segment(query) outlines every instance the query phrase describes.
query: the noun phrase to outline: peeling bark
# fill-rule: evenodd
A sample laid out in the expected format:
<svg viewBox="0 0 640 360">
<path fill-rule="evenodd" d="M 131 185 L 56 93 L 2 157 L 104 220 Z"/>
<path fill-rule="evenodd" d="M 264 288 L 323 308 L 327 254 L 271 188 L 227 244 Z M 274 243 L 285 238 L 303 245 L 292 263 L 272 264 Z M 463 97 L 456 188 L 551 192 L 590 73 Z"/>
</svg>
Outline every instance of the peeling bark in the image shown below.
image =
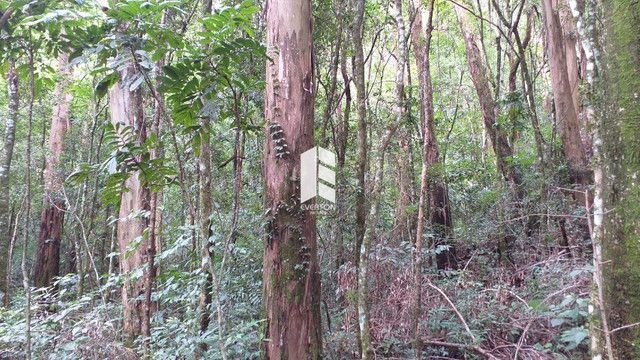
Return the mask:
<svg viewBox="0 0 640 360">
<path fill-rule="evenodd" d="M 64 180 L 58 167 L 64 150 L 64 138 L 70 126 L 70 112 L 72 96 L 68 89 L 71 79 L 71 70 L 67 54 L 59 55 L 60 77 L 56 86 L 54 97 L 57 101 L 53 109 L 48 147 L 48 153 L 45 159 L 45 167 L 43 176 L 44 182 L 44 201 L 40 224 L 40 229 L 34 273 L 34 283 L 36 287 L 46 287 L 52 285 L 55 277 L 59 276 L 60 256 L 60 248 L 66 204 L 62 189 Z"/>
<path fill-rule="evenodd" d="M 554 102 L 564 154 L 567 162 L 571 184 L 586 186 L 591 183 L 591 174 L 580 134 L 580 127 L 574 102 L 574 97 L 567 68 L 567 56 L 559 14 L 552 0 L 543 0 L 542 4 L 547 44 L 547 51 L 551 73 L 551 80 L 554 97 Z M 579 204 L 584 204 L 584 196 L 574 192 L 574 197 Z"/>
<path fill-rule="evenodd" d="M 143 334 L 143 326 L 145 311 L 144 295 L 146 291 L 144 278 L 133 277 L 135 270 L 148 263 L 150 246 L 148 237 L 143 237 L 144 230 L 149 227 L 150 195 L 149 189 L 142 186 L 139 172 L 134 172 L 125 182 L 126 192 L 121 193 L 119 214 L 117 224 L 117 239 L 120 255 L 119 260 L 121 273 L 125 278 L 122 290 L 123 318 L 123 327 L 129 342 L 138 336 Z M 119 73 L 121 80 L 109 90 L 109 108 L 112 123 L 130 126 L 133 131 L 136 142 L 143 143 L 147 135 L 143 107 L 141 89 L 131 91 L 129 81 L 136 72 L 134 65 L 130 64 Z M 130 248 L 135 245 L 135 249 Z"/>
</svg>

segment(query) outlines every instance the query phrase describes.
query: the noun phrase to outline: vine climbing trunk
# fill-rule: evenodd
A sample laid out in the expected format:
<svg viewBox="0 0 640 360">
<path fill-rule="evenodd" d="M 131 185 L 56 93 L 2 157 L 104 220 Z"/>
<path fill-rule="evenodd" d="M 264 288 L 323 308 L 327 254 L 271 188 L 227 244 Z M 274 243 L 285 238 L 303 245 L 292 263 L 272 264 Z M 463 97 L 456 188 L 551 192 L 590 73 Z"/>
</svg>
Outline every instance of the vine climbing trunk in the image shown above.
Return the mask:
<svg viewBox="0 0 640 360">
<path fill-rule="evenodd" d="M 70 113 L 72 96 L 68 89 L 71 79 L 71 70 L 67 54 L 62 53 L 59 57 L 59 77 L 56 87 L 54 97 L 57 101 L 53 108 L 48 148 L 48 153 L 45 159 L 45 167 L 43 176 L 44 182 L 44 202 L 41 214 L 40 227 L 34 273 L 34 286 L 39 287 L 46 287 L 52 285 L 55 277 L 59 276 L 60 256 L 60 249 L 63 226 L 63 222 L 66 206 L 65 197 L 63 193 L 63 178 L 60 172 L 59 165 L 64 149 L 64 138 L 70 127 Z"/>
<path fill-rule="evenodd" d="M 266 10 L 267 32 L 267 51 L 271 60 L 266 65 L 266 94 L 265 98 L 266 138 L 263 160 L 263 173 L 265 184 L 265 199 L 267 221 L 263 269 L 263 297 L 266 322 L 264 328 L 263 359 L 319 359 L 321 353 L 320 276 L 317 255 L 315 213 L 302 208 L 300 202 L 300 154 L 314 147 L 314 86 L 311 5 L 311 0 L 268 0 Z"/>
</svg>

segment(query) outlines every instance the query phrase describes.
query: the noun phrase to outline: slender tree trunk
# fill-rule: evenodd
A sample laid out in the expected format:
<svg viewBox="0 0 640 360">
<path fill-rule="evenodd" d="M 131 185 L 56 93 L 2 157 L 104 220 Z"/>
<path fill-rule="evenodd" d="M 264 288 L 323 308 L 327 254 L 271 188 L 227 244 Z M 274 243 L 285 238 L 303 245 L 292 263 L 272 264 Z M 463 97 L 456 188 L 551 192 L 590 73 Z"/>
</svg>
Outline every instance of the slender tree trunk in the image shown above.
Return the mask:
<svg viewBox="0 0 640 360">
<path fill-rule="evenodd" d="M 29 62 L 29 82 L 30 94 L 28 108 L 28 116 L 26 146 L 26 162 L 25 191 L 25 199 L 26 203 L 24 227 L 24 238 L 21 263 L 22 279 L 22 284 L 26 295 L 25 318 L 25 338 L 26 336 L 25 347 L 26 359 L 31 360 L 32 356 L 31 316 L 32 291 L 27 266 L 27 253 L 29 248 L 30 236 L 31 201 L 32 189 L 31 183 L 32 159 L 33 112 L 36 92 L 33 45 L 31 35 L 29 38 L 28 56 Z"/>
<path fill-rule="evenodd" d="M 429 54 L 431 41 L 434 0 L 430 0 L 425 13 L 427 17 L 425 24 L 422 20 L 423 14 L 417 1 L 412 2 L 417 12 L 414 21 L 414 28 L 411 35 L 414 46 L 420 89 L 421 110 L 420 115 L 422 125 L 423 141 L 421 181 L 416 232 L 414 270 L 413 321 L 412 328 L 414 335 L 415 356 L 421 358 L 421 346 L 419 324 L 421 313 L 422 263 L 422 242 L 424 230 L 426 199 L 429 198 L 429 222 L 433 229 L 437 232 L 435 245 L 450 245 L 449 249 L 441 252 L 435 257 L 438 269 L 456 268 L 455 248 L 447 241 L 452 232 L 452 226 L 447 187 L 438 176 L 432 176 L 430 182 L 428 178 L 429 171 L 440 162 L 435 132 L 433 108 L 433 92 L 430 71 L 430 58 Z"/>
<path fill-rule="evenodd" d="M 211 321 L 211 306 L 213 299 L 214 254 L 211 250 L 212 243 L 210 239 L 212 235 L 211 222 L 211 217 L 213 213 L 211 140 L 210 135 L 210 129 L 211 121 L 210 117 L 206 116 L 200 119 L 201 132 L 200 133 L 200 147 L 197 159 L 198 163 L 199 195 L 197 205 L 199 212 L 199 229 L 201 253 L 201 272 L 204 277 L 204 281 L 201 287 L 198 303 L 199 329 L 200 336 L 202 336 L 207 330 Z M 196 351 L 196 359 L 202 358 L 208 349 L 207 342 L 200 342 Z M 212 10 L 212 0 L 205 0 L 203 4 L 203 16 L 207 16 L 211 14 Z"/>
<path fill-rule="evenodd" d="M 498 108 L 490 87 L 485 64 L 477 45 L 475 37 L 467 22 L 465 9 L 457 5 L 454 5 L 463 35 L 464 36 L 468 68 L 477 93 L 481 108 L 485 130 L 489 135 L 496 158 L 497 166 L 499 171 L 508 183 L 517 201 L 521 200 L 525 195 L 521 186 L 521 177 L 516 167 L 512 162 L 513 151 L 505 135 L 496 121 L 498 113 Z"/>
<path fill-rule="evenodd" d="M 589 54 L 602 54 L 602 58 L 590 59 L 591 63 L 588 68 L 601 71 L 601 79 L 595 72 L 596 80 L 593 89 L 597 91 L 596 110 L 596 164 L 595 168 L 596 194 L 594 202 L 594 278 L 596 286 L 594 301 L 596 312 L 594 318 L 601 321 L 591 329 L 594 340 L 593 358 L 612 359 L 639 359 L 640 355 L 640 282 L 640 192 L 637 182 L 640 171 L 640 139 L 637 131 L 640 126 L 640 103 L 637 98 L 640 87 L 640 64 L 637 57 L 640 52 L 640 33 L 637 26 L 640 20 L 640 3 L 623 0 L 602 1 L 602 17 L 598 19 L 597 25 L 602 25 L 601 51 L 590 49 Z M 589 32 L 596 23 L 594 11 L 595 1 L 588 1 L 592 12 L 584 18 Z"/>
<path fill-rule="evenodd" d="M 63 221 L 66 208 L 65 197 L 62 193 L 64 180 L 58 168 L 64 149 L 64 137 L 70 126 L 70 111 L 72 96 L 68 89 L 71 78 L 71 70 L 67 54 L 59 54 L 60 78 L 56 86 L 54 97 L 57 101 L 53 108 L 53 113 L 50 130 L 48 152 L 45 159 L 44 182 L 44 201 L 40 224 L 40 232 L 38 240 L 38 246 L 34 272 L 34 283 L 36 287 L 44 287 L 51 286 L 55 277 L 59 276 L 60 256 L 60 247 L 63 225 Z"/>
<path fill-rule="evenodd" d="M 123 317 L 123 328 L 129 343 L 136 337 L 143 334 L 143 325 L 145 313 L 143 297 L 145 293 L 145 283 L 144 278 L 133 278 L 135 270 L 147 264 L 150 249 L 149 238 L 143 235 L 149 224 L 149 218 L 141 213 L 150 212 L 150 190 L 142 186 L 139 172 L 134 172 L 125 182 L 126 192 L 121 193 L 120 206 L 117 225 L 117 239 L 120 256 L 119 260 L 121 273 L 125 278 L 122 291 Z M 116 126 L 129 126 L 133 131 L 135 142 L 142 143 L 146 138 L 147 134 L 142 101 L 142 94 L 140 88 L 131 92 L 129 80 L 136 72 L 134 65 L 129 63 L 120 73 L 121 80 L 109 90 L 109 106 L 112 123 Z M 138 246 L 137 241 L 142 241 Z M 130 249 L 135 245 L 135 250 Z"/>
<path fill-rule="evenodd" d="M 362 360 L 373 359 L 374 351 L 370 333 L 368 296 L 369 292 L 368 280 L 369 258 L 372 244 L 376 234 L 376 229 L 379 218 L 380 206 L 380 198 L 383 186 L 385 156 L 387 149 L 397 129 L 404 118 L 404 83 L 407 49 L 404 20 L 402 13 L 402 0 L 395 0 L 394 5 L 397 30 L 397 43 L 396 58 L 397 58 L 395 120 L 385 131 L 379 144 L 377 153 L 378 157 L 376 162 L 375 173 L 368 196 L 371 204 L 365 223 L 365 231 L 359 253 L 359 262 L 357 300 L 359 337 Z"/>
<path fill-rule="evenodd" d="M 366 102 L 367 96 L 365 82 L 365 62 L 363 46 L 364 14 L 365 0 L 356 0 L 356 12 L 353 27 L 353 42 L 354 58 L 353 74 L 356 91 L 357 136 L 357 163 L 356 176 L 357 186 L 355 210 L 356 212 L 356 236 L 355 247 L 356 251 L 355 258 L 356 269 L 359 269 L 359 257 L 358 252 L 361 246 L 365 228 L 366 212 L 367 204 L 365 195 L 366 189 L 365 177 L 368 159 L 367 158 L 367 122 L 366 118 L 367 114 Z"/>
<path fill-rule="evenodd" d="M 5 129 L 4 146 L 0 166 L 0 189 L 4 189 L 0 193 L 0 293 L 4 306 L 8 306 L 9 300 L 10 285 L 8 281 L 10 274 L 6 271 L 9 267 L 8 261 L 7 251 L 11 236 L 10 215 L 10 171 L 13 155 L 15 140 L 16 125 L 18 120 L 19 102 L 19 81 L 14 59 L 10 59 L 7 75 L 8 93 L 9 104 L 7 118 L 5 124 Z"/>
<path fill-rule="evenodd" d="M 412 34 L 412 40 L 414 45 L 420 88 L 421 111 L 420 115 L 423 129 L 423 146 L 421 180 L 421 195 L 423 203 L 422 208 L 426 204 L 425 197 L 429 199 L 429 207 L 428 220 L 436 234 L 435 245 L 447 245 L 450 249 L 441 251 L 436 257 L 437 269 L 451 269 L 457 267 L 454 246 L 448 241 L 452 233 L 452 224 L 447 186 L 444 182 L 441 175 L 433 174 L 428 179 L 428 173 L 436 166 L 440 164 L 440 158 L 435 131 L 435 123 L 433 109 L 433 91 L 430 70 L 430 59 L 429 55 L 431 40 L 433 4 L 430 2 L 426 12 L 427 20 L 425 24 L 422 23 L 422 13 L 417 13 L 414 22 L 414 30 Z M 418 222 L 424 222 L 425 218 L 424 214 L 418 217 Z M 421 237 L 423 229 L 415 235 Z M 428 194 L 422 194 L 423 186 Z"/>
<path fill-rule="evenodd" d="M 403 119 L 398 130 L 398 152 L 396 153 L 397 175 L 396 179 L 398 194 L 396 201 L 395 214 L 392 234 L 391 239 L 393 244 L 399 244 L 402 240 L 410 240 L 412 227 L 409 225 L 413 223 L 410 214 L 410 205 L 414 200 L 414 192 L 411 151 L 412 149 L 411 138 L 409 134 L 409 123 L 407 118 L 410 114 L 407 110 L 407 104 L 405 90 L 405 71 L 396 73 L 396 102 L 394 112 Z M 408 61 L 408 47 L 404 39 L 398 51 L 403 56 L 397 57 L 397 62 L 405 61 L 403 68 L 407 69 Z M 404 78 L 398 78 L 401 74 Z M 402 25 L 404 33 L 404 22 Z M 398 21 L 403 19 L 395 19 Z"/>
<path fill-rule="evenodd" d="M 344 167 L 346 159 L 346 153 L 349 131 L 349 123 L 351 116 L 351 105 L 352 99 L 350 85 L 351 80 L 347 71 L 346 64 L 346 56 L 341 56 L 341 70 L 345 95 L 344 96 L 344 110 L 339 119 L 337 126 L 335 140 L 335 146 L 337 158 L 336 191 L 336 211 L 337 221 L 335 238 L 336 244 L 336 270 L 345 262 L 344 249 L 344 241 L 343 237 L 345 225 L 343 220 L 346 215 L 346 211 L 344 191 Z"/>
<path fill-rule="evenodd" d="M 412 219 L 412 215 L 410 211 L 410 206 L 414 201 L 414 197 L 413 175 L 411 167 L 411 138 L 409 135 L 408 124 L 401 124 L 398 130 L 398 150 L 395 156 L 395 163 L 397 164 L 396 181 L 398 193 L 396 201 L 394 221 L 391 237 L 392 244 L 399 244 L 403 241 L 411 241 Z"/>
<path fill-rule="evenodd" d="M 567 57 L 563 37 L 562 26 L 558 12 L 554 5 L 552 0 L 542 0 L 542 4 L 547 44 L 547 52 L 551 73 L 551 79 L 555 108 L 558 121 L 563 149 L 569 171 L 569 175 L 571 183 L 585 187 L 591 183 L 591 174 L 580 135 L 580 126 L 577 115 L 577 111 L 574 105 L 574 98 L 567 70 Z M 579 204 L 584 204 L 584 196 L 577 192 L 573 196 Z"/>
<path fill-rule="evenodd" d="M 212 245 L 210 238 L 212 234 L 210 217 L 213 213 L 213 207 L 211 187 L 211 173 L 212 169 L 211 162 L 211 149 L 209 132 L 210 130 L 210 119 L 206 117 L 201 118 L 202 133 L 201 131 L 200 151 L 198 157 L 198 168 L 200 180 L 199 186 L 200 234 L 200 246 L 202 247 L 201 258 L 201 270 L 205 278 L 201 289 L 199 301 L 199 329 L 201 335 L 205 333 L 208 328 L 210 322 L 213 285 L 213 255 L 210 249 Z M 198 347 L 199 356 L 202 356 L 208 348 L 207 343 L 201 342 Z"/>
<path fill-rule="evenodd" d="M 303 210 L 299 201 L 300 155 L 313 147 L 314 119 L 313 109 L 314 99 L 314 80 L 312 55 L 311 0 L 269 0 L 267 4 L 267 52 L 273 60 L 267 63 L 266 78 L 265 116 L 267 121 L 263 162 L 267 215 L 268 219 L 263 268 L 264 306 L 266 322 L 264 330 L 265 341 L 263 345 L 263 357 L 267 359 L 319 359 L 321 352 L 320 279 L 317 255 L 315 214 L 308 210 Z"/>
<path fill-rule="evenodd" d="M 509 143 L 506 135 L 497 122 L 499 109 L 490 87 L 484 59 L 481 57 L 474 34 L 469 26 L 465 9 L 458 5 L 454 6 L 465 42 L 468 69 L 477 94 L 481 109 L 485 131 L 488 135 L 496 158 L 497 169 L 507 183 L 513 196 L 516 207 L 520 206 L 525 194 L 522 184 L 521 176 L 516 166 L 513 162 L 513 150 Z M 510 258 L 512 245 L 514 240 L 511 234 L 500 235 L 500 240 L 497 253 L 501 262 L 506 263 Z"/>
</svg>

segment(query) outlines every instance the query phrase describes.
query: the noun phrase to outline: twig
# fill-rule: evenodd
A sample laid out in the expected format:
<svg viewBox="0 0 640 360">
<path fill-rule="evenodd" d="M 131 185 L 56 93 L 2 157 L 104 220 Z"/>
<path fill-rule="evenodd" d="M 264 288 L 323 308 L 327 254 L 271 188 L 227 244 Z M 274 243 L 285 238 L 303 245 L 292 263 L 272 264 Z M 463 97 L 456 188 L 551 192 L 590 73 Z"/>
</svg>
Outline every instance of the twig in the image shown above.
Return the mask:
<svg viewBox="0 0 640 360">
<path fill-rule="evenodd" d="M 614 329 L 609 332 L 611 334 L 616 332 L 622 330 L 633 327 L 638 326 L 640 325 L 640 322 L 635 322 L 637 323 L 634 323 L 622 326 Z"/>
<path fill-rule="evenodd" d="M 445 299 L 451 307 L 463 324 L 466 330 L 470 336 L 473 342 L 476 343 L 477 341 L 475 337 L 471 331 L 467 323 L 461 313 L 459 312 L 454 304 L 446 294 L 445 292 L 435 285 L 428 281 L 427 285 L 432 288 L 439 292 Z"/>
</svg>

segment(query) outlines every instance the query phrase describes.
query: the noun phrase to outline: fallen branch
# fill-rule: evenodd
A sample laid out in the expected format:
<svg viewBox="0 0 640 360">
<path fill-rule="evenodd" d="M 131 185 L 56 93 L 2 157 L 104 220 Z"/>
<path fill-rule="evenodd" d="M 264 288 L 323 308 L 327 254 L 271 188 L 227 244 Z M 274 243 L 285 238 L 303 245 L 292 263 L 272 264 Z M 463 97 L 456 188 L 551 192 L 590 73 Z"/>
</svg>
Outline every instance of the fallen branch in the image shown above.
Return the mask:
<svg viewBox="0 0 640 360">
<path fill-rule="evenodd" d="M 456 307 L 443 290 L 440 289 L 440 288 L 433 284 L 429 281 L 427 285 L 439 292 L 445 299 L 451 307 L 463 324 L 467 332 L 470 336 L 473 342 L 476 343 L 477 341 L 475 337 L 471 331 L 467 323 L 460 312 L 458 311 Z"/>
<path fill-rule="evenodd" d="M 487 358 L 493 360 L 497 360 L 499 359 L 486 350 L 480 347 L 481 346 L 463 344 L 446 342 L 441 341 L 429 340 L 425 340 L 422 342 L 426 345 L 431 345 L 449 347 L 453 347 L 457 348 L 470 350 Z"/>
</svg>

